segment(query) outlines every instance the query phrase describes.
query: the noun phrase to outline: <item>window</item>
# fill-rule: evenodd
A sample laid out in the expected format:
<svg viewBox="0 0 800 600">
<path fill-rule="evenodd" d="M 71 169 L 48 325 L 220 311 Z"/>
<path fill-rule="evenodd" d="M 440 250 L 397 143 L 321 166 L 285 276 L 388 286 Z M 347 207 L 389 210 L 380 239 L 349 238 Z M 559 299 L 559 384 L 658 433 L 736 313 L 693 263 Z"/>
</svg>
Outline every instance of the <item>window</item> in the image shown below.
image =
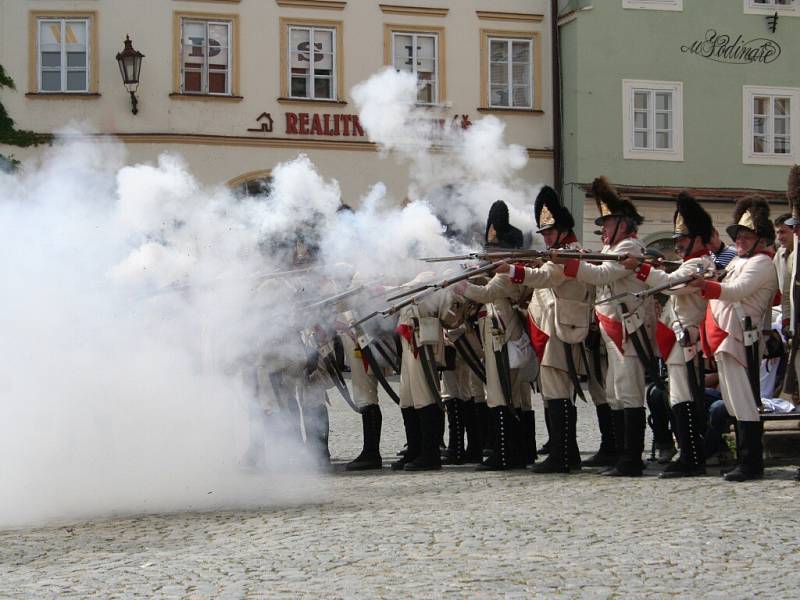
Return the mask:
<svg viewBox="0 0 800 600">
<path fill-rule="evenodd" d="M 774 88 L 745 86 L 743 96 L 744 117 L 743 126 L 743 162 L 750 164 L 793 164 L 800 155 L 798 148 L 800 141 L 800 88 Z"/>
<path fill-rule="evenodd" d="M 384 24 L 384 62 L 398 70 L 415 74 L 419 85 L 417 102 L 422 105 L 434 105 L 442 103 L 445 96 L 444 73 L 444 29 L 440 27 L 394 25 Z"/>
<path fill-rule="evenodd" d="M 336 88 L 335 73 L 336 56 L 335 52 L 336 30 L 329 28 L 289 26 L 289 59 L 290 97 L 297 98 L 336 100 L 335 90 Z"/>
<path fill-rule="evenodd" d="M 215 21 L 184 18 L 181 22 L 181 93 L 231 95 L 231 23 L 226 21 Z"/>
<path fill-rule="evenodd" d="M 683 11 L 683 0 L 622 0 L 623 8 L 632 9 L 668 10 L 669 11 Z"/>
<path fill-rule="evenodd" d="M 623 114 L 624 158 L 629 159 L 664 160 L 683 161 L 682 86 L 682 82 L 664 82 L 623 80 Z"/>
<path fill-rule="evenodd" d="M 177 12 L 174 15 L 174 33 L 175 39 L 173 71 L 174 87 L 173 97 L 184 98 L 198 97 L 203 99 L 214 98 L 242 99 L 238 94 L 238 16 L 221 14 Z"/>
<path fill-rule="evenodd" d="M 320 21 L 304 19 L 293 19 L 281 18 L 281 100 L 337 102 L 343 99 L 343 72 L 342 21 Z"/>
<path fill-rule="evenodd" d="M 540 110 L 540 52 L 538 33 L 481 29 L 481 57 L 481 110 Z"/>
<path fill-rule="evenodd" d="M 744 0 L 744 12 L 747 14 L 772 14 L 777 13 L 782 16 L 800 16 L 800 0 Z"/>
<path fill-rule="evenodd" d="M 796 0 L 744 0 L 744 12 L 747 14 L 774 14 L 776 11 L 779 15 L 786 16 L 800 16 L 800 1 Z"/>
<path fill-rule="evenodd" d="M 29 78 L 32 94 L 97 94 L 97 66 L 93 55 L 96 47 L 95 12 L 75 13 L 58 11 L 53 13 L 37 12 L 30 12 L 31 58 Z"/>
</svg>

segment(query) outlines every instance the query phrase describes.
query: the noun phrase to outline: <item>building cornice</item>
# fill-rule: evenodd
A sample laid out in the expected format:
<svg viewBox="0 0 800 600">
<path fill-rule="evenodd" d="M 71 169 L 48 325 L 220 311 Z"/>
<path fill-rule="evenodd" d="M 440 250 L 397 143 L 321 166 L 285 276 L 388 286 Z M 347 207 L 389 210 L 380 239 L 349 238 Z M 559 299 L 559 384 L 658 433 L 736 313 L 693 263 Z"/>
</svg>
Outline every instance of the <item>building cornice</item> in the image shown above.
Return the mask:
<svg viewBox="0 0 800 600">
<path fill-rule="evenodd" d="M 347 2 L 344 0 L 275 0 L 277 5 L 281 7 L 304 8 L 341 11 L 346 7 Z"/>
<path fill-rule="evenodd" d="M 687 191 L 699 201 L 706 202 L 731 203 L 746 195 L 756 194 L 764 197 L 767 201 L 787 203 L 785 190 L 771 190 L 747 188 L 720 188 L 716 187 L 698 188 L 675 187 L 669 186 L 642 186 L 619 184 L 615 183 L 614 186 L 620 194 L 636 201 L 675 201 L 680 192 Z M 592 183 L 581 183 L 580 186 L 586 194 L 586 198 L 591 198 Z"/>
<path fill-rule="evenodd" d="M 476 11 L 477 19 L 484 20 L 506 21 L 519 22 L 542 22 L 544 19 L 544 15 L 537 13 L 521 13 L 511 12 L 489 11 Z"/>
<path fill-rule="evenodd" d="M 217 146 L 332 150 L 378 152 L 378 144 L 367 141 L 312 139 L 304 138 L 237 136 L 202 134 L 160 133 L 112 133 L 82 134 L 64 134 L 57 137 L 68 140 L 77 139 L 101 142 L 113 138 L 128 144 L 149 144 L 204 145 Z M 526 148 L 528 158 L 553 159 L 553 150 L 548 148 Z M 433 147 L 432 152 L 442 153 L 447 151 L 447 147 Z"/>
<path fill-rule="evenodd" d="M 380 8 L 383 13 L 390 14 L 394 14 L 418 16 L 441 17 L 445 17 L 449 12 L 449 8 L 424 7 L 403 5 L 379 4 Z"/>
</svg>

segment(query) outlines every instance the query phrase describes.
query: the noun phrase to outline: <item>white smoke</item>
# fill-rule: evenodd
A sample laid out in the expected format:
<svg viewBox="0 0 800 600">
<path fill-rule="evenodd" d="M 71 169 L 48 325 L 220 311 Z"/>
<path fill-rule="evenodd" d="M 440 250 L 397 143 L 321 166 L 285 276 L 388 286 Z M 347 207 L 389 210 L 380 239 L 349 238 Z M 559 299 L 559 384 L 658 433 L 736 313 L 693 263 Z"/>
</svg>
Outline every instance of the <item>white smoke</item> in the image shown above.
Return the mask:
<svg viewBox="0 0 800 600">
<path fill-rule="evenodd" d="M 443 254 L 481 237 L 489 206 L 499 198 L 509 203 L 512 224 L 530 231 L 534 186 L 517 178 L 527 159 L 523 148 L 503 143 L 503 123 L 491 117 L 477 121 L 468 129 L 431 121 L 430 112 L 415 107 L 416 85 L 408 75 L 385 70 L 353 90 L 365 128 L 388 157 L 410 168 L 412 182 L 405 199 L 390 197 L 383 183 L 374 182 L 352 211 L 342 210 L 339 183 L 322 178 L 306 155 L 275 167 L 269 196 L 237 199 L 227 188 L 202 186 L 179 156 L 165 153 L 153 164 L 125 165 L 125 147 L 112 141 L 85 143 L 70 135 L 14 175 L 0 173 L 0 271 L 5 285 L 0 304 L 3 326 L 0 365 L 7 417 L 0 422 L 0 471 L 3 475 L 0 528 L 109 515 L 298 502 L 318 499 L 324 492 L 315 478 L 296 475 L 314 472 L 314 458 L 287 427 L 263 417 L 264 373 L 304 364 L 305 354 L 298 331 L 330 316 L 296 308 L 299 302 L 314 301 L 360 282 L 368 285 L 364 307 L 381 307 L 380 286 L 406 282 L 430 267 L 416 258 Z M 316 270 L 300 278 L 265 279 L 268 274 L 293 269 L 301 245 L 317 257 Z M 243 473 L 254 440 L 269 440 L 269 454 L 261 452 L 257 473 Z M 376 327 L 391 328 L 390 320 L 375 319 Z"/>
</svg>

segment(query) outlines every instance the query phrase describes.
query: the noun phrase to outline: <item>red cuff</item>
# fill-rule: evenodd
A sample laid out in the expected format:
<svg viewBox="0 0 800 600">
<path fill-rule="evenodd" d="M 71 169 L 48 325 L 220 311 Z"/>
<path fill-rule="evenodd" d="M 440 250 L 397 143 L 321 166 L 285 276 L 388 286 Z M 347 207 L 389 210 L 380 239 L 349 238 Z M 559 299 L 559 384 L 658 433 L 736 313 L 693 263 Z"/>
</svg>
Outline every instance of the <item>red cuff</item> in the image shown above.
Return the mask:
<svg viewBox="0 0 800 600">
<path fill-rule="evenodd" d="M 789 327 L 791 320 L 788 318 L 784 318 L 786 319 L 782 319 L 782 326 L 785 327 Z"/>
<path fill-rule="evenodd" d="M 651 265 L 644 263 L 640 265 L 635 269 L 636 277 L 637 279 L 643 282 L 647 279 L 651 269 Z"/>
<path fill-rule="evenodd" d="M 512 264 L 511 279 L 512 283 L 517 284 L 521 284 L 524 282 L 525 274 L 525 266 L 518 264 Z"/>
<path fill-rule="evenodd" d="M 782 295 L 780 291 L 781 290 L 777 290 L 773 299 L 773 303 L 772 306 L 781 306 L 782 300 Z"/>
<path fill-rule="evenodd" d="M 706 299 L 718 299 L 721 294 L 721 285 L 719 282 L 711 281 L 707 281 L 706 286 L 702 293 L 702 297 Z"/>
<path fill-rule="evenodd" d="M 579 259 L 569 259 L 565 262 L 564 269 L 564 274 L 568 277 L 575 277 L 579 269 L 581 262 Z"/>
</svg>

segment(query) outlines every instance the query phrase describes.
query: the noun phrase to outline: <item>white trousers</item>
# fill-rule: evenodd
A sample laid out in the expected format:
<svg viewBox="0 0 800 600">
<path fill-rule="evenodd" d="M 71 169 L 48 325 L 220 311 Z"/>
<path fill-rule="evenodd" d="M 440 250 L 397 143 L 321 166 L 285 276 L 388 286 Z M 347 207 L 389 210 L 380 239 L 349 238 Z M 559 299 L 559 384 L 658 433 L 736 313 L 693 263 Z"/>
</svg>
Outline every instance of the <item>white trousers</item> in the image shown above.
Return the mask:
<svg viewBox="0 0 800 600">
<path fill-rule="evenodd" d="M 732 355 L 726 352 L 717 352 L 714 356 L 718 369 L 721 394 L 728 412 L 739 421 L 745 421 L 758 422 L 760 418 L 745 367 L 740 364 Z"/>
<path fill-rule="evenodd" d="M 571 399 L 574 391 L 574 386 L 567 371 L 547 366 L 541 366 L 539 376 L 539 383 L 542 393 L 542 397 L 545 402 L 552 399 Z"/>
<path fill-rule="evenodd" d="M 627 356 L 620 353 L 613 341 L 603 333 L 608 359 L 608 370 L 606 374 L 606 393 L 607 401 L 612 410 L 621 410 L 625 408 L 639 408 L 644 406 L 645 379 L 644 368 L 637 356 Z"/>
<path fill-rule="evenodd" d="M 412 347 L 404 337 L 401 337 L 402 356 L 399 393 L 400 401 L 400 408 L 411 408 L 420 409 L 435 403 L 435 399 L 426 379 L 420 358 L 414 356 Z"/>
<path fill-rule="evenodd" d="M 343 347 L 350 369 L 354 403 L 360 408 L 370 405 L 378 405 L 378 381 L 371 369 L 365 370 L 364 363 L 357 345 L 353 339 L 347 334 L 342 334 L 341 337 Z"/>
</svg>

